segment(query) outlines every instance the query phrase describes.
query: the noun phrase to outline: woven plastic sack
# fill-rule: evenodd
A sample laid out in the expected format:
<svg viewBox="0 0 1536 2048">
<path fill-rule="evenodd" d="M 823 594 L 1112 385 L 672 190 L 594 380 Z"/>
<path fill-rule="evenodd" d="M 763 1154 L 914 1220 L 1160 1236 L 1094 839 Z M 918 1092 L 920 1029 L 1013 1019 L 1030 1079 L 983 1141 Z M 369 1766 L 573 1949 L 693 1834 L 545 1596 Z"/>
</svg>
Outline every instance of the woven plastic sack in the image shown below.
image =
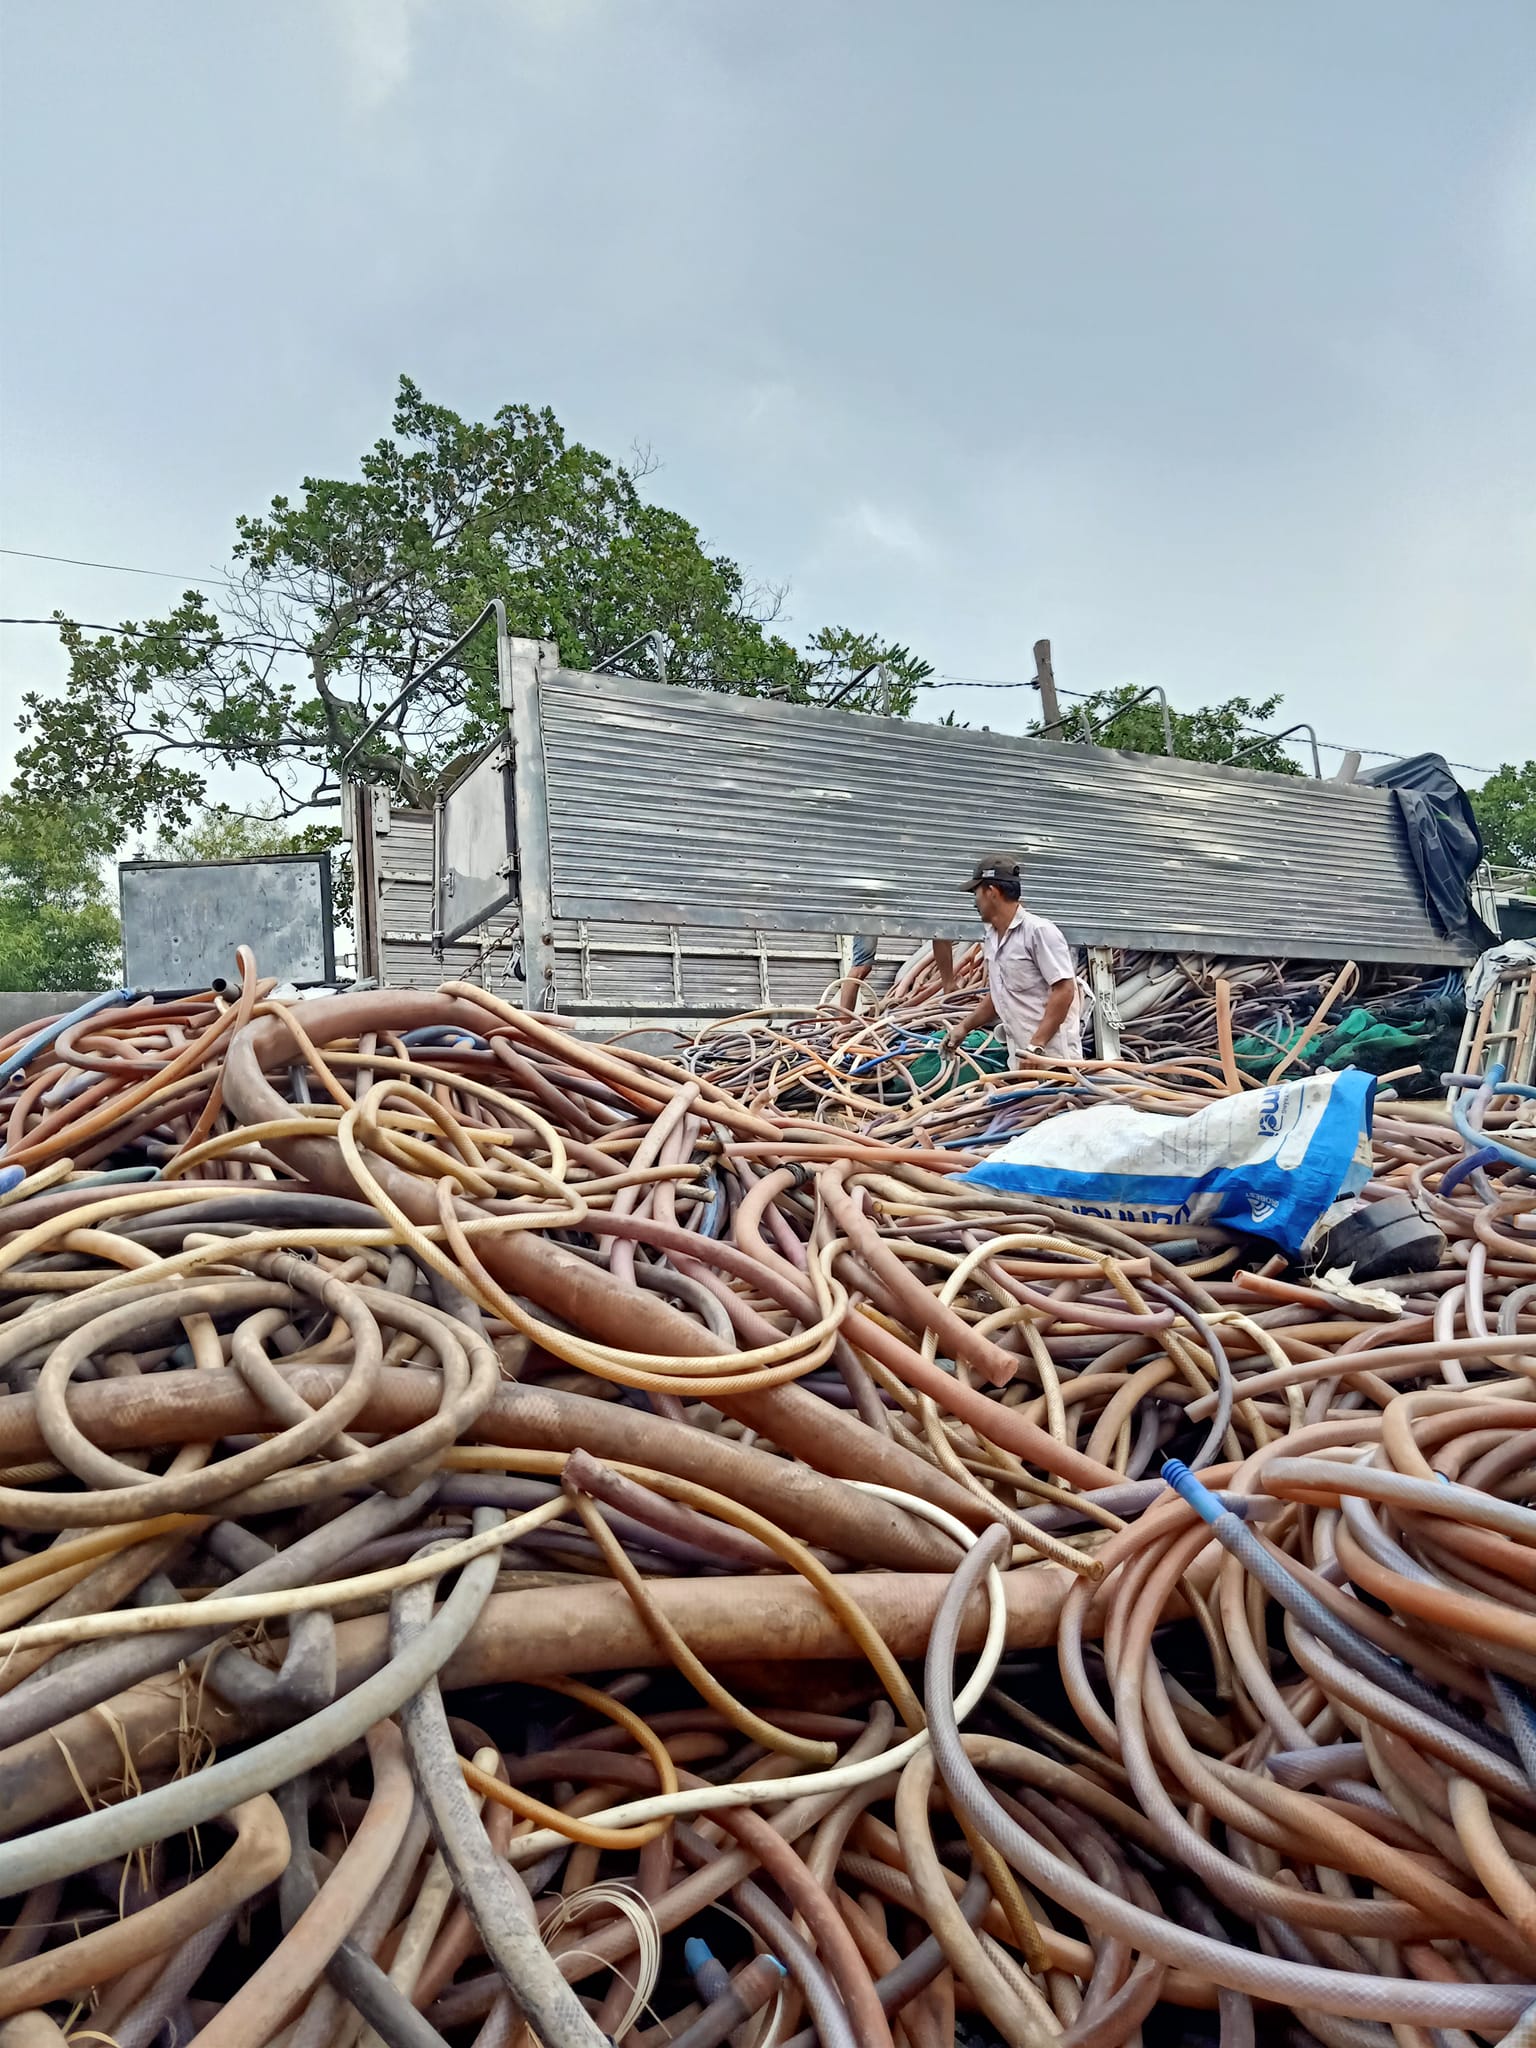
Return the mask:
<svg viewBox="0 0 1536 2048">
<path fill-rule="evenodd" d="M 1115 1102 L 1062 1113 L 1006 1142 L 984 1162 L 959 1177 L 966 1182 L 1041 1198 L 1065 1209 L 1117 1221 L 1219 1224 L 1266 1238 L 1293 1257 L 1299 1255 L 1316 1223 L 1340 1196 L 1356 1192 L 1369 1177 L 1374 1077 L 1353 1067 L 1222 1098 L 1188 1117 L 1157 1115 Z"/>
</svg>

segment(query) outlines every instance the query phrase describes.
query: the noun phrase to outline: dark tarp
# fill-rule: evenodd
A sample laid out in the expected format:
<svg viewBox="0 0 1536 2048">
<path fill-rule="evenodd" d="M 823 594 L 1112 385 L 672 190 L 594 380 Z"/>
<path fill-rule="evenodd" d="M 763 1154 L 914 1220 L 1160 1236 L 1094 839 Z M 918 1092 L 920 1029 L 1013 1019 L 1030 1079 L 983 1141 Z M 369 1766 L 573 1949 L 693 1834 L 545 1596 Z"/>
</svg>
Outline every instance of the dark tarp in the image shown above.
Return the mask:
<svg viewBox="0 0 1536 2048">
<path fill-rule="evenodd" d="M 1470 884 L 1483 857 L 1483 845 L 1471 803 L 1443 756 L 1431 752 L 1395 762 L 1359 778 L 1364 782 L 1392 789 L 1405 830 L 1408 847 L 1420 878 L 1425 905 L 1444 937 L 1464 939 L 1479 953 L 1496 944 L 1498 938 L 1475 912 L 1469 899 Z"/>
</svg>

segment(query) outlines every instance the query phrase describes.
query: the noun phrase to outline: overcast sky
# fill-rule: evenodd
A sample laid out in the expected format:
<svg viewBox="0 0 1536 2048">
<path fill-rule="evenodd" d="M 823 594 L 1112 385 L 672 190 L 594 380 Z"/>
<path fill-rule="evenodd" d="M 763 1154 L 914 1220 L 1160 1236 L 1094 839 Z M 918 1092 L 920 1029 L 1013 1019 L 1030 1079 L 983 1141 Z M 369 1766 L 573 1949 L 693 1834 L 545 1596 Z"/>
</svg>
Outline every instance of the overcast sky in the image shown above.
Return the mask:
<svg viewBox="0 0 1536 2048">
<path fill-rule="evenodd" d="M 513 399 L 552 404 L 572 434 L 617 455 L 642 442 L 662 465 L 648 486 L 757 578 L 787 584 L 791 634 L 838 622 L 899 637 L 952 677 L 1027 678 L 1032 640 L 1048 634 L 1065 687 L 1161 682 L 1176 705 L 1276 691 L 1328 741 L 1484 764 L 1536 754 L 1536 6 L 1509 0 L 651 0 L 0 0 L 3 119 L 0 544 L 196 576 L 226 561 L 235 519 L 312 472 L 344 474 L 386 425 L 398 373 L 476 418 Z M 137 620 L 176 598 L 177 583 L 0 556 L 0 612 Z M 64 677 L 51 634 L 0 628 L 5 698 Z M 931 709 L 1019 728 L 1034 694 L 948 689 Z"/>
</svg>

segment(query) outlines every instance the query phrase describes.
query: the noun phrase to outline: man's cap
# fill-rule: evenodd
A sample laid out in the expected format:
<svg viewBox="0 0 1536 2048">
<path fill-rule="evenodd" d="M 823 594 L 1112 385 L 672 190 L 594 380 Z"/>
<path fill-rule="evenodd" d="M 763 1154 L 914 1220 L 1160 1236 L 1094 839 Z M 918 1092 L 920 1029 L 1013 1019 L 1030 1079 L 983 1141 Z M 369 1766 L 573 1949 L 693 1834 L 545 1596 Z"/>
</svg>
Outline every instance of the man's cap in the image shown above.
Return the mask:
<svg viewBox="0 0 1536 2048">
<path fill-rule="evenodd" d="M 985 884 L 1020 880 L 1021 869 L 1018 857 L 1010 853 L 998 851 L 981 854 L 977 859 L 970 878 L 962 886 L 968 893 Z"/>
</svg>

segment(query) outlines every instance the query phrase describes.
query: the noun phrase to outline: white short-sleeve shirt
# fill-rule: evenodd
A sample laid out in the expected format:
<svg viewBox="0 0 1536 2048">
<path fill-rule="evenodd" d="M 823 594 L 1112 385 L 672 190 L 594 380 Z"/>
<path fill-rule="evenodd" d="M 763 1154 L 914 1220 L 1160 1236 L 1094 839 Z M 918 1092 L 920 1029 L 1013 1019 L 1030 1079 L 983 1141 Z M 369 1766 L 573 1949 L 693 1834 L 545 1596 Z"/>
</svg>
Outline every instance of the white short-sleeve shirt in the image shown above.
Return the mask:
<svg viewBox="0 0 1536 2048">
<path fill-rule="evenodd" d="M 1063 1024 L 1043 1051 L 1076 1060 L 1082 1056 L 1080 999 L 1076 991 L 1076 973 L 1071 950 L 1058 926 L 1019 905 L 1010 924 L 1000 934 L 989 925 L 982 940 L 989 970 L 989 991 L 1009 1047 L 1011 1061 L 1015 1064 L 1036 1040 L 1037 1028 L 1044 1014 L 1051 985 L 1065 978 L 1074 981 L 1073 1003 Z"/>
</svg>

